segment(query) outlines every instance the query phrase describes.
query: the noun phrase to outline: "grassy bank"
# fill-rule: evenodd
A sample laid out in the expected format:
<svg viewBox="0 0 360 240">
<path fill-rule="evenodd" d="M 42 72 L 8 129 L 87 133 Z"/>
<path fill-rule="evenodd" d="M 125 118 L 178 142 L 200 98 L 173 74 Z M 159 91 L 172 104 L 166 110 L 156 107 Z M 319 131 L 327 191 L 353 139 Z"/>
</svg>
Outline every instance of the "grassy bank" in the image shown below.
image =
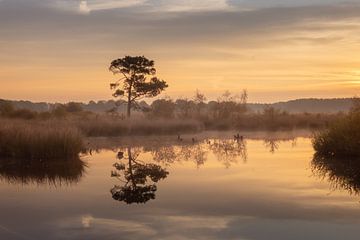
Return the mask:
<svg viewBox="0 0 360 240">
<path fill-rule="evenodd" d="M 84 148 L 82 135 L 80 133 L 75 127 L 67 127 L 66 124 L 62 125 L 48 122 L 34 122 L 12 121 L 0 121 L 0 157 L 5 158 L 31 159 L 36 160 L 63 159 L 73 159 L 78 158 L 79 154 Z"/>
<path fill-rule="evenodd" d="M 210 116 L 202 115 L 191 118 L 173 118 L 175 117 L 163 118 L 143 115 L 135 116 L 130 119 L 125 119 L 120 116 L 116 116 L 107 114 L 97 114 L 89 112 L 67 113 L 66 116 L 57 117 L 54 115 L 46 119 L 40 118 L 29 119 L 9 117 L 0 117 L 0 157 L 5 158 L 18 158 L 45 160 L 52 159 L 62 159 L 77 158 L 80 152 L 84 150 L 83 141 L 84 137 L 112 137 L 135 136 L 162 135 L 181 135 L 206 131 L 224 131 L 224 130 L 237 132 L 254 131 L 277 131 L 281 130 L 318 129 L 324 128 L 344 116 L 340 114 L 329 115 L 325 114 L 291 114 L 275 112 L 271 111 L 265 114 L 256 114 L 252 113 L 233 116 L 225 118 L 214 118 Z M 318 137 L 320 143 L 324 133 Z M 320 149 L 322 144 L 318 144 Z"/>
<path fill-rule="evenodd" d="M 313 142 L 314 149 L 316 150 L 317 154 L 327 157 L 340 157 L 360 158 L 360 112 L 350 112 L 347 116 L 343 117 L 332 124 L 325 130 L 321 131 L 315 135 Z"/>
</svg>

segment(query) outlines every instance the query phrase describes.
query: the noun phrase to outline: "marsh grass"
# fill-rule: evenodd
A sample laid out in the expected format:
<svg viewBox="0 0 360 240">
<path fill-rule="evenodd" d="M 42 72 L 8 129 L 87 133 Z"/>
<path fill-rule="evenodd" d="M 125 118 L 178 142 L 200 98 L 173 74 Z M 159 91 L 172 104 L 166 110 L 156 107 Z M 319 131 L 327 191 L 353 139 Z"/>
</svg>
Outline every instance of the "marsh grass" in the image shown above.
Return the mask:
<svg viewBox="0 0 360 240">
<path fill-rule="evenodd" d="M 83 140 L 82 136 L 76 128 L 63 125 L 56 124 L 49 122 L 30 121 L 26 122 L 16 121 L 0 121 L 0 157 L 9 158 L 41 160 L 62 159 L 75 159 L 79 157 L 79 153 L 84 149 Z"/>
<path fill-rule="evenodd" d="M 313 146 L 317 153 L 323 156 L 328 157 L 348 157 L 355 158 L 360 157 L 360 112 L 352 112 L 330 125 L 330 127 L 316 134 L 313 140 Z"/>
</svg>

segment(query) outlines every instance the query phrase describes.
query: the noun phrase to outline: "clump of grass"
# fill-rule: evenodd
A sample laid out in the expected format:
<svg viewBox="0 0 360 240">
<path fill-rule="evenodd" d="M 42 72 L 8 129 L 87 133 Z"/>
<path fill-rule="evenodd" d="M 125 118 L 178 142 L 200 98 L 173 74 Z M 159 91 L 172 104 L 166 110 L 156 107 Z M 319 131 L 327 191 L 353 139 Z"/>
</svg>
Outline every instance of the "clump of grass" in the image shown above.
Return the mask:
<svg viewBox="0 0 360 240">
<path fill-rule="evenodd" d="M 7 158 L 42 160 L 61 159 L 67 159 L 78 158 L 80 152 L 84 149 L 82 137 L 78 130 L 74 128 L 63 126 L 55 126 L 48 123 L 43 123 L 41 124 L 37 122 L 27 123 L 16 122 L 10 123 L 5 123 L 3 122 L 0 127 L 0 157 Z"/>
<path fill-rule="evenodd" d="M 360 157 L 360 112 L 352 112 L 345 117 L 341 119 L 330 125 L 330 127 L 316 134 L 313 140 L 313 146 L 317 153 L 324 156 L 329 157 L 347 157 L 356 158 Z"/>
</svg>

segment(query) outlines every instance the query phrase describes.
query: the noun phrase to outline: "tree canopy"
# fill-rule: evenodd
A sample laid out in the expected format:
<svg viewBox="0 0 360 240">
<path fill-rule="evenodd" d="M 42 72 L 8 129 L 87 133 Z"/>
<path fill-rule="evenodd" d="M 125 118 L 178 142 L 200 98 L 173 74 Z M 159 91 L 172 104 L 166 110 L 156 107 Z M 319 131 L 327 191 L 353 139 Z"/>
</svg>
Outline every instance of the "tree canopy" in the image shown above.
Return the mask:
<svg viewBox="0 0 360 240">
<path fill-rule="evenodd" d="M 160 79 L 155 76 L 156 72 L 154 65 L 154 61 L 150 60 L 143 56 L 126 56 L 123 58 L 117 59 L 112 61 L 110 65 L 109 70 L 115 74 L 120 74 L 121 78 L 114 82 L 110 83 L 110 88 L 114 90 L 113 97 L 125 97 L 127 101 L 127 116 L 130 117 L 131 107 L 137 106 L 136 101 L 144 97 L 154 97 L 160 94 L 164 90 L 168 87 L 167 83 L 163 80 Z"/>
</svg>

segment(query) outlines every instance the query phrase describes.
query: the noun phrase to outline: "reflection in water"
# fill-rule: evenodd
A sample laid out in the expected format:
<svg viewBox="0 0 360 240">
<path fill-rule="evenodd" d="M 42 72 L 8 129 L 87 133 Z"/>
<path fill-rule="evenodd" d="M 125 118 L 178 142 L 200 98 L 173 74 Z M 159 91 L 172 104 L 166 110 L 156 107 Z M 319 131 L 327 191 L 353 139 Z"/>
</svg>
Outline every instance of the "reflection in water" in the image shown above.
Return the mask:
<svg viewBox="0 0 360 240">
<path fill-rule="evenodd" d="M 240 157 L 245 163 L 247 159 L 247 155 L 246 142 L 245 140 L 238 140 L 220 139 L 216 139 L 218 140 L 213 140 L 213 142 L 209 142 L 209 147 L 210 149 L 217 158 L 218 160 L 224 164 L 226 168 L 230 167 L 232 163 L 236 163 L 237 162 L 237 158 Z"/>
<path fill-rule="evenodd" d="M 279 147 L 279 142 L 280 142 L 279 140 L 271 139 L 265 139 L 264 142 L 264 146 L 265 144 L 266 148 L 269 148 L 270 153 L 275 153 L 276 149 L 277 151 Z"/>
<path fill-rule="evenodd" d="M 56 186 L 67 185 L 79 182 L 84 174 L 86 165 L 81 159 L 62 160 L 42 161 L 30 160 L 8 159 L 0 159 L 0 179 L 9 183 L 14 184 L 47 184 Z"/>
<path fill-rule="evenodd" d="M 159 165 L 153 164 L 148 164 L 144 163 L 137 159 L 140 153 L 140 150 L 135 150 L 133 153 L 130 147 L 127 150 L 127 156 L 125 156 L 123 152 L 118 152 L 118 158 L 120 161 L 127 160 L 127 163 L 120 162 L 113 165 L 117 170 L 112 171 L 111 176 L 117 178 L 124 183 L 121 185 L 115 185 L 111 190 L 112 195 L 113 199 L 126 202 L 127 204 L 136 203 L 145 203 L 151 199 L 155 199 L 155 193 L 157 189 L 156 183 L 162 179 L 166 179 L 168 172 Z M 148 182 L 153 182 L 149 184 Z"/>
<path fill-rule="evenodd" d="M 296 139 L 297 138 L 290 138 L 292 137 L 286 138 L 277 138 L 272 136 L 268 136 L 268 137 L 264 139 L 264 144 L 266 148 L 269 148 L 269 152 L 271 153 L 275 153 L 279 148 L 281 142 L 284 142 L 291 141 L 291 143 L 292 147 L 296 147 L 297 142 Z"/>
<path fill-rule="evenodd" d="M 167 165 L 169 165 L 177 161 L 178 159 L 178 155 L 175 150 L 173 146 L 164 146 L 162 147 L 157 147 L 159 148 L 149 150 L 152 154 L 153 158 L 156 162 L 163 163 Z"/>
<path fill-rule="evenodd" d="M 213 152 L 216 156 L 218 161 L 222 162 L 226 168 L 230 167 L 231 163 L 237 163 L 237 158 L 241 158 L 245 163 L 247 159 L 246 141 L 244 140 L 220 139 L 215 140 L 208 140 L 194 144 L 189 145 L 185 144 L 176 147 L 172 146 L 164 146 L 155 148 L 151 150 L 153 158 L 156 162 L 162 163 L 167 165 L 171 164 L 175 162 L 188 161 L 193 161 L 196 165 L 197 169 L 198 168 L 206 163 L 207 159 L 208 151 Z"/>
<path fill-rule="evenodd" d="M 351 194 L 356 194 L 356 195 L 360 193 L 360 159 L 343 158 L 343 159 L 336 158 L 323 156 L 317 153 L 316 153 L 311 163 L 312 169 L 315 174 L 320 177 L 327 180 L 331 183 L 333 189 L 343 189 L 347 190 Z"/>
<path fill-rule="evenodd" d="M 202 165 L 204 165 L 207 160 L 207 151 L 203 145 L 204 144 L 199 144 L 194 144 L 191 146 L 181 146 L 178 156 L 181 159 L 187 161 L 191 160 L 195 163 L 197 168 L 198 168 Z"/>
<path fill-rule="evenodd" d="M 207 160 L 207 152 L 210 150 L 215 154 L 218 160 L 224 164 L 226 168 L 230 167 L 232 163 L 236 163 L 238 157 L 246 161 L 247 157 L 246 144 L 244 140 L 235 141 L 231 139 L 219 140 L 206 141 L 207 143 L 186 144 L 175 146 L 164 146 L 141 148 L 135 148 L 127 147 L 126 152 L 120 151 L 117 156 L 119 161 L 113 165 L 115 169 L 111 172 L 111 176 L 120 180 L 123 184 L 114 186 L 111 190 L 113 199 L 124 202 L 128 204 L 135 203 L 145 203 L 150 200 L 155 198 L 155 194 L 157 190 L 157 182 L 166 178 L 169 172 L 158 164 L 170 165 L 176 162 L 187 161 L 193 161 L 197 168 L 204 164 Z M 151 152 L 152 160 L 160 164 L 149 163 L 145 163 L 138 159 L 139 155 L 147 152 Z"/>
</svg>

